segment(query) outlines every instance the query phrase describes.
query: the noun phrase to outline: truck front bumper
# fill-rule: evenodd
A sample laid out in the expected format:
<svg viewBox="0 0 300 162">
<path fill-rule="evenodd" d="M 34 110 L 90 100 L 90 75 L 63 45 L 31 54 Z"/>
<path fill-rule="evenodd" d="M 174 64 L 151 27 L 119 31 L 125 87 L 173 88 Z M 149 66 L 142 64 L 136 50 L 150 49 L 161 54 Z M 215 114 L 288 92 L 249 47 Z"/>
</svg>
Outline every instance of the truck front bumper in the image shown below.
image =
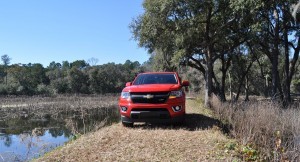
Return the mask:
<svg viewBox="0 0 300 162">
<path fill-rule="evenodd" d="M 131 113 L 130 117 L 127 117 L 123 115 L 121 115 L 121 118 L 122 122 L 127 123 L 141 122 L 156 123 L 180 123 L 184 122 L 185 118 L 185 114 L 184 114 L 177 116 L 171 117 L 168 111 L 167 110 L 165 111 L 131 111 Z"/>
</svg>

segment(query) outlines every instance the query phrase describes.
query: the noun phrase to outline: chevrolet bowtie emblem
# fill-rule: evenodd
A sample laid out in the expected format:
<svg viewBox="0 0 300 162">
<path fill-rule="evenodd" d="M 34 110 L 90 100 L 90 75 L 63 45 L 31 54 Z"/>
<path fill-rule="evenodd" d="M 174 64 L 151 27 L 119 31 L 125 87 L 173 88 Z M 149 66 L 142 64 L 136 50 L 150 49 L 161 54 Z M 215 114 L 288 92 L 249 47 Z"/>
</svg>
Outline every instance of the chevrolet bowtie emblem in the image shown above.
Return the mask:
<svg viewBox="0 0 300 162">
<path fill-rule="evenodd" d="M 143 98 L 150 99 L 151 99 L 155 96 L 154 95 L 148 94 L 144 96 L 143 97 Z"/>
</svg>

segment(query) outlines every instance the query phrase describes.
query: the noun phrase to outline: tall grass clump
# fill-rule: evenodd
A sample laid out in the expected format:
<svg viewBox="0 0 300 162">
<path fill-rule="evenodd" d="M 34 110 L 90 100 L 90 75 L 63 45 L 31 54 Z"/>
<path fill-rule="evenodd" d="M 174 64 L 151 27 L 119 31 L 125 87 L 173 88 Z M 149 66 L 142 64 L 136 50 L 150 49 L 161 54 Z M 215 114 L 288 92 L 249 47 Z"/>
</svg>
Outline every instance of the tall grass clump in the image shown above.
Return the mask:
<svg viewBox="0 0 300 162">
<path fill-rule="evenodd" d="M 230 128 L 232 136 L 237 139 L 244 148 L 240 150 L 243 156 L 242 158 L 247 161 L 252 159 L 253 160 L 280 161 L 300 161 L 300 113 L 299 106 L 295 105 L 288 108 L 284 109 L 278 104 L 268 101 L 256 101 L 237 103 L 222 103 L 215 95 L 213 98 L 212 107 L 215 113 L 216 117 Z M 255 156 L 254 159 L 250 156 Z"/>
</svg>

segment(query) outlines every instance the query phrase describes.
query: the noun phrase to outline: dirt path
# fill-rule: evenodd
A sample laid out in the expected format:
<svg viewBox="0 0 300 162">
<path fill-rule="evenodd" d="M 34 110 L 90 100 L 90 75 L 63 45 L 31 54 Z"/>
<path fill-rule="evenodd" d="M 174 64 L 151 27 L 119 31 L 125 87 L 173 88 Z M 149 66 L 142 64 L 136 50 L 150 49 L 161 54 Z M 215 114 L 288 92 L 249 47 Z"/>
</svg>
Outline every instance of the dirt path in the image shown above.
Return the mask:
<svg viewBox="0 0 300 162">
<path fill-rule="evenodd" d="M 36 161 L 231 161 L 236 158 L 232 157 L 233 153 L 225 149 L 224 145 L 231 143 L 232 141 L 226 137 L 218 126 L 218 121 L 210 117 L 208 110 L 202 108 L 193 100 L 188 100 L 187 107 L 187 121 L 186 125 L 180 127 L 164 126 L 135 125 L 134 128 L 125 128 L 120 123 L 109 126 L 92 133 L 85 135 L 78 139 L 69 143 L 63 147 L 51 152 Z"/>
</svg>

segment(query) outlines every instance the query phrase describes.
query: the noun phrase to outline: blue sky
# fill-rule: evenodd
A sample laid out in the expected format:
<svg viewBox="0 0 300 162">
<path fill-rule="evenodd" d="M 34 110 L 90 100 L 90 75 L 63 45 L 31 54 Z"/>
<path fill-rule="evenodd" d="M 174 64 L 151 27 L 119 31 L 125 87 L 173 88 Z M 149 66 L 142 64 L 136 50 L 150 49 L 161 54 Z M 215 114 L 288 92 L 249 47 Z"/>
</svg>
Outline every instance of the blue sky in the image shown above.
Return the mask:
<svg viewBox="0 0 300 162">
<path fill-rule="evenodd" d="M 102 64 L 110 62 L 123 63 L 128 59 L 132 61 L 138 61 L 141 63 L 148 60 L 149 56 L 145 49 L 138 47 L 137 43 L 132 39 L 132 35 L 128 26 L 132 19 L 143 13 L 142 4 L 143 0 L 52 0 L 1 0 L 0 5 L 0 55 L 8 54 L 12 59 L 10 63 L 20 63 L 24 64 L 31 63 L 41 63 L 46 67 L 52 61 L 61 62 L 66 60 L 70 62 L 77 60 L 87 60 L 93 57 L 99 59 L 98 64 Z"/>
</svg>

